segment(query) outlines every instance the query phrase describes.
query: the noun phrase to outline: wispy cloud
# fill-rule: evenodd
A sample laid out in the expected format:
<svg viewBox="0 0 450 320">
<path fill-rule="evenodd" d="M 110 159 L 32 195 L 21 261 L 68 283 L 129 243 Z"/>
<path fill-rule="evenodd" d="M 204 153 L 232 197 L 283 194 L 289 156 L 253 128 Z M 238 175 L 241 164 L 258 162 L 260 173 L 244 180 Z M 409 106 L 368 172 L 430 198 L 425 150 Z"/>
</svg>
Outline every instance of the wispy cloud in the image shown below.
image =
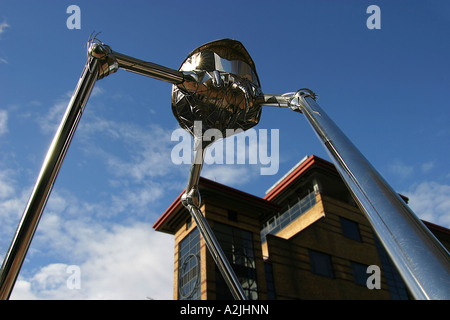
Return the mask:
<svg viewBox="0 0 450 320">
<path fill-rule="evenodd" d="M 5 170 L 0 170 L 0 234 L 2 234 L 2 238 L 0 240 L 0 255 L 5 253 L 9 244 L 9 238 L 13 236 L 16 225 L 19 221 L 22 212 L 26 203 L 30 190 L 27 188 L 21 190 L 17 187 L 16 174 L 12 169 L 7 169 Z"/>
<path fill-rule="evenodd" d="M 6 29 L 10 27 L 10 26 L 6 21 L 2 21 L 4 22 L 0 23 L 0 35 L 5 32 Z"/>
<path fill-rule="evenodd" d="M 110 172 L 116 177 L 124 179 L 130 179 L 135 183 L 142 183 L 151 178 L 164 176 L 178 172 L 182 168 L 172 163 L 171 158 L 171 151 L 174 144 L 171 138 L 172 129 L 163 128 L 158 125 L 140 126 L 134 123 L 119 122 L 98 117 L 91 113 L 88 121 L 84 122 L 80 127 L 79 133 L 87 153 L 96 155 L 102 158 Z M 116 144 L 116 148 L 109 150 L 93 144 L 99 142 L 92 139 L 93 136 L 110 140 L 112 139 Z M 126 150 L 126 153 L 116 150 L 120 146 L 121 150 Z"/>
<path fill-rule="evenodd" d="M 0 40 L 2 35 L 5 31 L 7 31 L 5 30 L 11 26 L 5 21 L 4 21 L 0 23 Z M 8 62 L 5 58 L 1 57 L 0 58 L 0 63 L 8 64 Z"/>
<path fill-rule="evenodd" d="M 153 210 L 154 205 L 171 187 L 181 190 L 180 181 L 185 181 L 187 177 L 177 174 L 187 168 L 171 164 L 170 156 L 172 144 L 170 137 L 172 131 L 156 125 L 149 127 L 97 117 L 93 111 L 78 128 L 78 148 L 83 149 L 94 160 L 98 161 L 111 176 L 110 185 L 114 185 L 112 191 L 101 195 L 94 200 L 84 199 L 73 191 L 56 187 L 50 197 L 27 257 L 31 262 L 39 254 L 39 264 L 21 273 L 12 295 L 12 299 L 147 299 L 171 299 L 173 283 L 173 237 L 153 230 L 151 224 L 160 213 Z M 11 171 L 2 171 L 0 175 L 0 224 L 2 236 L 0 254 L 3 258 L 31 190 L 20 190 Z M 48 113 L 35 119 L 44 133 L 54 133 L 68 101 L 62 98 L 55 103 Z M 81 289 L 71 289 L 67 287 L 67 267 L 74 264 L 81 269 Z M 172 179 L 155 180 L 153 178 L 172 175 Z M 98 142 L 112 141 L 104 146 Z M 100 89 L 95 95 L 103 94 Z"/>
<path fill-rule="evenodd" d="M 112 210 L 118 210 L 126 216 L 124 211 L 148 202 L 148 196 L 141 191 L 131 190 L 127 193 L 128 197 L 121 200 L 129 204 L 119 208 L 115 202 L 88 202 L 79 198 L 72 192 L 58 188 L 52 194 L 33 240 L 33 246 L 26 257 L 32 262 L 38 255 L 41 265 L 30 270 L 24 270 L 18 280 L 12 295 L 11 299 L 145 299 L 149 297 L 155 299 L 172 299 L 173 237 L 153 230 L 150 223 L 128 217 L 121 220 L 114 220 L 106 218 Z M 0 222 L 2 238 L 0 253 L 0 257 L 3 258 L 23 209 L 30 190 L 25 190 L 22 197 L 15 196 L 18 192 L 12 171 L 0 171 Z M 81 289 L 73 289 L 66 284 L 71 274 L 67 271 L 69 265 L 76 265 L 81 271 Z M 147 214 L 152 215 L 151 209 L 145 208 Z M 134 191 L 138 195 L 132 197 Z M 100 216 L 106 219 L 96 219 Z"/>
<path fill-rule="evenodd" d="M 450 229 L 450 185 L 440 183 L 431 181 L 426 181 L 413 186 L 408 190 L 401 193 L 407 196 L 410 200 L 409 204 L 413 211 L 422 219 L 445 227 Z"/>
<path fill-rule="evenodd" d="M 212 165 L 210 166 L 204 166 L 202 176 L 209 179 L 226 185 L 235 186 L 241 186 L 249 182 L 257 174 L 256 167 L 240 165 Z"/>
<path fill-rule="evenodd" d="M 8 112 L 5 110 L 0 110 L 0 136 L 8 132 L 8 126 L 7 128 L 8 118 Z"/>
<path fill-rule="evenodd" d="M 47 111 L 49 112 L 41 113 L 35 118 L 41 130 L 45 134 L 50 134 L 55 133 L 61 120 L 63 116 L 69 100 L 59 100 Z"/>
<path fill-rule="evenodd" d="M 401 179 L 406 179 L 411 178 L 419 174 L 426 174 L 433 170 L 435 166 L 435 162 L 431 160 L 423 163 L 419 163 L 414 165 L 407 164 L 399 160 L 396 160 L 389 164 L 388 169 L 390 173 Z"/>
<path fill-rule="evenodd" d="M 147 224 L 135 224 L 127 226 L 116 225 L 109 231 L 102 229 L 96 230 L 95 226 L 85 226 L 90 230 L 89 235 L 82 236 L 71 249 L 82 252 L 85 259 L 75 266 L 80 269 L 80 289 L 66 285 L 70 275 L 68 271 L 69 263 L 52 263 L 44 266 L 31 275 L 20 277 L 11 296 L 12 299 L 144 299 L 148 298 L 159 299 L 172 299 L 172 292 L 166 288 L 172 288 L 173 248 L 173 236 L 157 233 Z"/>
<path fill-rule="evenodd" d="M 434 168 L 435 164 L 434 161 L 428 161 L 430 162 L 423 163 L 421 166 L 421 170 L 423 173 L 427 173 Z"/>
<path fill-rule="evenodd" d="M 65 111 L 72 97 L 73 91 L 68 91 L 60 97 L 56 99 L 51 107 L 45 112 L 41 112 L 36 115 L 36 120 L 42 132 L 46 134 L 53 133 L 55 132 L 63 117 Z M 103 95 L 104 91 L 101 87 L 95 86 L 92 91 L 90 97 L 97 97 Z M 41 108 L 41 103 L 37 101 L 32 101 L 29 105 L 35 106 Z"/>
<path fill-rule="evenodd" d="M 388 168 L 391 173 L 402 179 L 404 179 L 408 178 L 412 176 L 414 172 L 414 167 L 410 165 L 405 164 L 399 161 L 394 161 L 394 162 L 390 164 Z"/>
</svg>

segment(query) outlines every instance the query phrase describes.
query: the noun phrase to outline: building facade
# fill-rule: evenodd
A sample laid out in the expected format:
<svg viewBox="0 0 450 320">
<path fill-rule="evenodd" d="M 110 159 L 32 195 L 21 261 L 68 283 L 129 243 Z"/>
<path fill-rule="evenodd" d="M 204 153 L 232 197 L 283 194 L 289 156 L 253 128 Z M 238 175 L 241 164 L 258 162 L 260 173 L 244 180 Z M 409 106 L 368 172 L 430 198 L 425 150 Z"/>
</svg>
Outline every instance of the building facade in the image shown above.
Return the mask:
<svg viewBox="0 0 450 320">
<path fill-rule="evenodd" d="M 199 187 L 202 198 L 201 209 L 241 283 L 249 299 L 255 300 L 278 299 L 410 299 L 406 287 L 367 220 L 356 205 L 333 165 L 315 155 L 303 159 L 261 197 L 255 196 L 201 177 Z M 206 246 L 188 212 L 181 203 L 181 193 L 153 226 L 155 230 L 175 235 L 174 262 L 174 299 L 203 300 L 233 299 Z M 450 230 L 425 222 L 427 226 L 448 250 L 450 242 Z"/>
</svg>

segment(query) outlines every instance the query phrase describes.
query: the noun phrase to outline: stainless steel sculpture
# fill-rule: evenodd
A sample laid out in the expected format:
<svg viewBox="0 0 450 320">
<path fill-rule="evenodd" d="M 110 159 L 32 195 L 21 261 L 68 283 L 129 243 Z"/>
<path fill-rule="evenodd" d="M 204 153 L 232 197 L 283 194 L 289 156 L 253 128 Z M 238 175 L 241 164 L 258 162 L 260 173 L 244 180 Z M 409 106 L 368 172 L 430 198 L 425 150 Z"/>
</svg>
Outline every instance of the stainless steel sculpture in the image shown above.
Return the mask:
<svg viewBox="0 0 450 320">
<path fill-rule="evenodd" d="M 200 209 L 200 195 L 198 189 L 198 185 L 204 157 L 207 146 L 214 142 L 204 138 L 205 131 L 213 128 L 218 130 L 225 136 L 236 129 L 249 129 L 258 123 L 261 113 L 261 105 L 257 99 L 262 94 L 253 61 L 241 43 L 233 40 L 225 39 L 206 44 L 193 51 L 184 62 L 179 70 L 183 72 L 185 78 L 184 82 L 173 85 L 172 94 L 172 110 L 181 127 L 190 132 L 194 140 L 194 155 L 186 190 L 182 198 L 182 203 L 189 211 L 206 242 L 207 246 L 235 299 L 246 299 L 246 295 L 241 286 L 221 248 Z M 200 126 L 195 125 L 200 122 Z"/>
<path fill-rule="evenodd" d="M 181 127 L 192 133 L 194 141 L 194 155 L 186 189 L 181 203 L 189 210 L 231 292 L 236 299 L 246 299 L 245 293 L 200 209 L 200 197 L 198 186 L 205 150 L 213 141 L 204 138 L 205 131 L 212 128 L 218 129 L 225 136 L 234 129 L 249 129 L 259 122 L 262 106 L 272 106 L 285 107 L 304 114 L 329 153 L 335 165 L 362 211 L 367 217 L 388 253 L 394 262 L 414 298 L 419 299 L 450 299 L 450 263 L 449 254 L 402 200 L 398 196 L 319 106 L 314 93 L 307 89 L 281 95 L 263 94 L 253 61 L 240 42 L 228 39 L 218 40 L 199 47 L 190 54 L 179 70 L 172 69 L 124 55 L 112 50 L 106 45 L 94 39 L 88 42 L 88 60 L 46 157 L 32 193 L 2 266 L 0 277 L 0 299 L 9 298 L 53 185 L 91 92 L 96 81 L 118 70 L 119 68 L 173 84 L 172 95 L 172 110 Z M 195 127 L 196 122 L 201 123 L 201 130 Z"/>
</svg>

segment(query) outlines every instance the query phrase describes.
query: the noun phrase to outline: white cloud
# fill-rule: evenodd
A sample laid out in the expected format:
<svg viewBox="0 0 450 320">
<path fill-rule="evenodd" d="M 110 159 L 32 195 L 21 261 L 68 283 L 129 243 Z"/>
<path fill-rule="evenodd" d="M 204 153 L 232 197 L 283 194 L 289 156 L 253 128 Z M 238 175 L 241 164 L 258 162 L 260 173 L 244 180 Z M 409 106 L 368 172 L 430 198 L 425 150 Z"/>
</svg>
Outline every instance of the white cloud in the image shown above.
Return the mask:
<svg viewBox="0 0 450 320">
<path fill-rule="evenodd" d="M 15 191 L 13 186 L 15 182 L 12 178 L 12 170 L 3 170 L 1 171 L 0 172 L 0 199 L 5 199 L 11 197 L 14 193 Z"/>
<path fill-rule="evenodd" d="M 11 295 L 11 299 L 30 300 L 37 300 L 40 299 L 36 296 L 35 296 L 31 289 L 31 282 L 22 279 L 22 278 L 19 274 L 19 276 L 14 286 L 14 291 Z"/>
<path fill-rule="evenodd" d="M 149 224 L 137 224 L 130 227 L 118 226 L 100 240 L 90 245 L 90 259 L 82 265 L 81 269 L 87 279 L 86 288 L 89 293 L 88 297 L 96 299 L 144 299 L 148 297 L 155 299 L 171 299 L 173 284 L 173 236 L 154 232 Z"/>
<path fill-rule="evenodd" d="M 4 21 L 5 22 L 0 23 L 0 40 L 1 38 L 1 34 L 5 32 L 6 28 L 8 28 L 11 26 L 8 24 Z M 5 58 L 1 57 L 0 58 L 0 63 L 8 64 L 8 62 Z M 1 136 L 1 132 L 0 134 Z"/>
<path fill-rule="evenodd" d="M 398 161 L 394 161 L 394 162 L 390 164 L 388 168 L 390 172 L 394 174 L 400 178 L 405 179 L 411 177 L 414 172 L 414 170 L 413 166 L 407 165 Z"/>
<path fill-rule="evenodd" d="M 0 234 L 2 235 L 0 243 L 0 254 L 6 252 L 10 239 L 13 235 L 17 224 L 23 211 L 25 205 L 29 196 L 30 189 L 18 190 L 14 171 L 10 169 L 0 170 Z"/>
<path fill-rule="evenodd" d="M 7 22 L 3 21 L 5 22 L 0 23 L 0 35 L 5 32 L 6 28 L 9 28 L 10 26 Z"/>
<path fill-rule="evenodd" d="M 171 139 L 172 130 L 163 128 L 155 124 L 143 127 L 133 123 L 119 122 L 101 118 L 94 115 L 90 114 L 89 120 L 81 125 L 79 131 L 79 135 L 83 141 L 85 150 L 88 154 L 100 156 L 103 160 L 112 174 L 116 177 L 124 179 L 130 179 L 135 183 L 141 183 L 152 178 L 165 176 L 183 168 L 172 163 L 171 158 L 171 152 L 172 148 L 175 144 Z M 93 136 L 100 137 L 102 134 L 107 140 L 112 140 L 117 143 L 116 148 L 109 150 L 105 147 L 92 144 L 99 142 L 92 139 Z M 126 150 L 126 153 L 117 151 L 117 145 Z"/>
<path fill-rule="evenodd" d="M 106 91 L 103 88 L 97 85 L 95 85 L 92 91 L 90 96 L 93 97 L 95 97 L 103 94 Z"/>
<path fill-rule="evenodd" d="M 410 199 L 409 204 L 412 210 L 422 219 L 445 227 L 450 229 L 450 185 L 442 184 L 436 182 L 428 181 L 412 186 L 408 191 L 402 192 Z"/>
<path fill-rule="evenodd" d="M 146 221 L 157 215 L 152 209 L 152 205 L 170 188 L 180 189 L 180 180 L 185 182 L 188 172 L 188 166 L 177 166 L 171 163 L 170 154 L 173 143 L 170 138 L 172 131 L 156 125 L 146 127 L 97 117 L 92 113 L 81 123 L 77 132 L 78 142 L 77 146 L 85 151 L 94 160 L 98 160 L 110 174 L 115 190 L 106 192 L 94 201 L 86 200 L 60 185 L 55 186 L 38 227 L 23 268 L 12 295 L 12 299 L 147 299 L 173 299 L 173 236 L 154 231 Z M 10 234 L 17 225 L 18 219 L 24 208 L 30 190 L 20 191 L 9 171 L 0 175 L 0 232 L 7 227 Z M 55 103 L 48 113 L 36 118 L 43 132 L 53 134 L 62 117 L 68 101 L 61 100 Z M 67 268 L 71 265 L 77 265 L 81 271 L 81 289 L 71 289 L 67 288 Z M 2 245 L 11 240 L 12 234 L 1 241 Z M 145 213 L 145 220 L 135 212 Z M 156 181 L 154 177 L 164 177 L 165 179 Z M 180 171 L 187 173 L 180 178 Z M 100 140 L 108 143 L 99 145 Z M 102 94 L 101 89 L 95 94 Z M 166 180 L 167 175 L 173 177 Z M 2 209 L 7 208 L 7 214 Z"/>
<path fill-rule="evenodd" d="M 0 110 L 0 136 L 8 132 L 8 125 L 7 127 L 8 119 L 8 112 L 5 110 Z"/>
<path fill-rule="evenodd" d="M 211 180 L 227 185 L 234 186 L 243 185 L 251 180 L 255 173 L 250 169 L 252 168 L 249 164 L 248 166 L 238 165 L 213 165 L 211 166 L 204 166 L 203 169 L 202 176 Z"/>
<path fill-rule="evenodd" d="M 164 195 L 164 191 L 167 187 L 166 185 L 158 183 L 146 182 L 140 186 L 133 188 L 128 188 L 124 189 L 117 194 L 112 195 L 111 202 L 112 200 L 111 212 L 128 212 L 132 213 L 147 212 L 150 205 L 159 199 Z"/>
<path fill-rule="evenodd" d="M 145 299 L 149 297 L 155 299 L 172 299 L 173 277 L 173 236 L 156 232 L 150 224 L 141 221 L 139 217 L 130 215 L 130 212 L 144 211 L 148 217 L 154 215 L 149 207 L 168 186 L 155 184 L 143 183 L 136 188 L 124 188 L 123 192 L 112 197 L 113 201 L 102 200 L 91 202 L 80 199 L 70 191 L 58 187 L 52 192 L 29 251 L 21 274 L 12 295 L 12 299 Z M 0 232 L 2 236 L 0 255 L 3 258 L 31 191 L 27 189 L 22 191 L 18 188 L 14 172 L 8 169 L 0 172 Z M 67 267 L 74 264 L 81 269 L 81 290 L 67 288 Z M 110 215 L 116 215 L 120 220 L 112 220 Z"/>
<path fill-rule="evenodd" d="M 148 298 L 157 299 L 172 299 L 173 277 L 173 236 L 155 232 L 150 225 L 137 223 L 129 226 L 115 225 L 109 232 L 103 229 L 99 232 L 85 232 L 74 245 L 73 250 L 83 252 L 84 260 L 75 266 L 80 270 L 79 278 L 80 288 L 78 289 L 67 285 L 72 274 L 68 268 L 71 265 L 64 263 L 52 263 L 42 267 L 32 275 L 27 277 L 20 276 L 10 299 L 144 299 Z M 91 231 L 96 231 L 97 226 L 91 226 Z"/>
<path fill-rule="evenodd" d="M 41 112 L 36 118 L 41 130 L 45 134 L 54 134 L 59 125 L 64 114 L 64 112 L 68 104 L 69 100 L 58 100 L 47 112 L 43 113 Z"/>
<path fill-rule="evenodd" d="M 430 162 L 423 163 L 421 166 L 421 171 L 424 173 L 426 173 L 433 169 L 435 164 L 434 161 L 428 161 Z"/>
</svg>

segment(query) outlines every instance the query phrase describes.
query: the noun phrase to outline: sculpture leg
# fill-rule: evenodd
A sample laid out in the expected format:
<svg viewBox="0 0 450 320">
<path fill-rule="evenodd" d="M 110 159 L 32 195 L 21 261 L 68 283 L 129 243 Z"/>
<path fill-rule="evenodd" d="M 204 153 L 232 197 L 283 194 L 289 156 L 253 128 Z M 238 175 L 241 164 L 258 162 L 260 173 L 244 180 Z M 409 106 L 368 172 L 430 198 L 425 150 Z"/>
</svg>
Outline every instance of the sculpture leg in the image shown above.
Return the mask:
<svg viewBox="0 0 450 320">
<path fill-rule="evenodd" d="M 230 290 L 233 296 L 237 300 L 247 300 L 245 293 L 230 264 L 208 223 L 200 209 L 200 196 L 198 186 L 201 171 L 203 163 L 204 152 L 205 148 L 202 144 L 202 140 L 201 136 L 194 136 L 194 155 L 190 173 L 186 190 L 182 198 L 182 204 L 187 208 L 195 222 L 204 240 L 209 251 L 222 275 Z"/>
<path fill-rule="evenodd" d="M 355 200 L 368 219 L 386 250 L 393 261 L 413 296 L 417 299 L 450 299 L 450 257 L 447 251 L 416 216 L 406 204 L 387 183 L 316 102 L 314 93 L 306 89 L 302 89 L 292 96 L 290 103 L 290 108 L 303 113 L 323 143 L 341 176 L 349 188 Z"/>
<path fill-rule="evenodd" d="M 99 66 L 98 59 L 90 57 L 79 80 L 60 125 L 55 135 L 45 158 L 43 165 L 16 232 L 2 265 L 0 276 L 0 299 L 4 300 L 9 298 L 22 265 L 53 186 L 82 114 L 87 101 L 98 77 L 99 71 Z"/>
</svg>

